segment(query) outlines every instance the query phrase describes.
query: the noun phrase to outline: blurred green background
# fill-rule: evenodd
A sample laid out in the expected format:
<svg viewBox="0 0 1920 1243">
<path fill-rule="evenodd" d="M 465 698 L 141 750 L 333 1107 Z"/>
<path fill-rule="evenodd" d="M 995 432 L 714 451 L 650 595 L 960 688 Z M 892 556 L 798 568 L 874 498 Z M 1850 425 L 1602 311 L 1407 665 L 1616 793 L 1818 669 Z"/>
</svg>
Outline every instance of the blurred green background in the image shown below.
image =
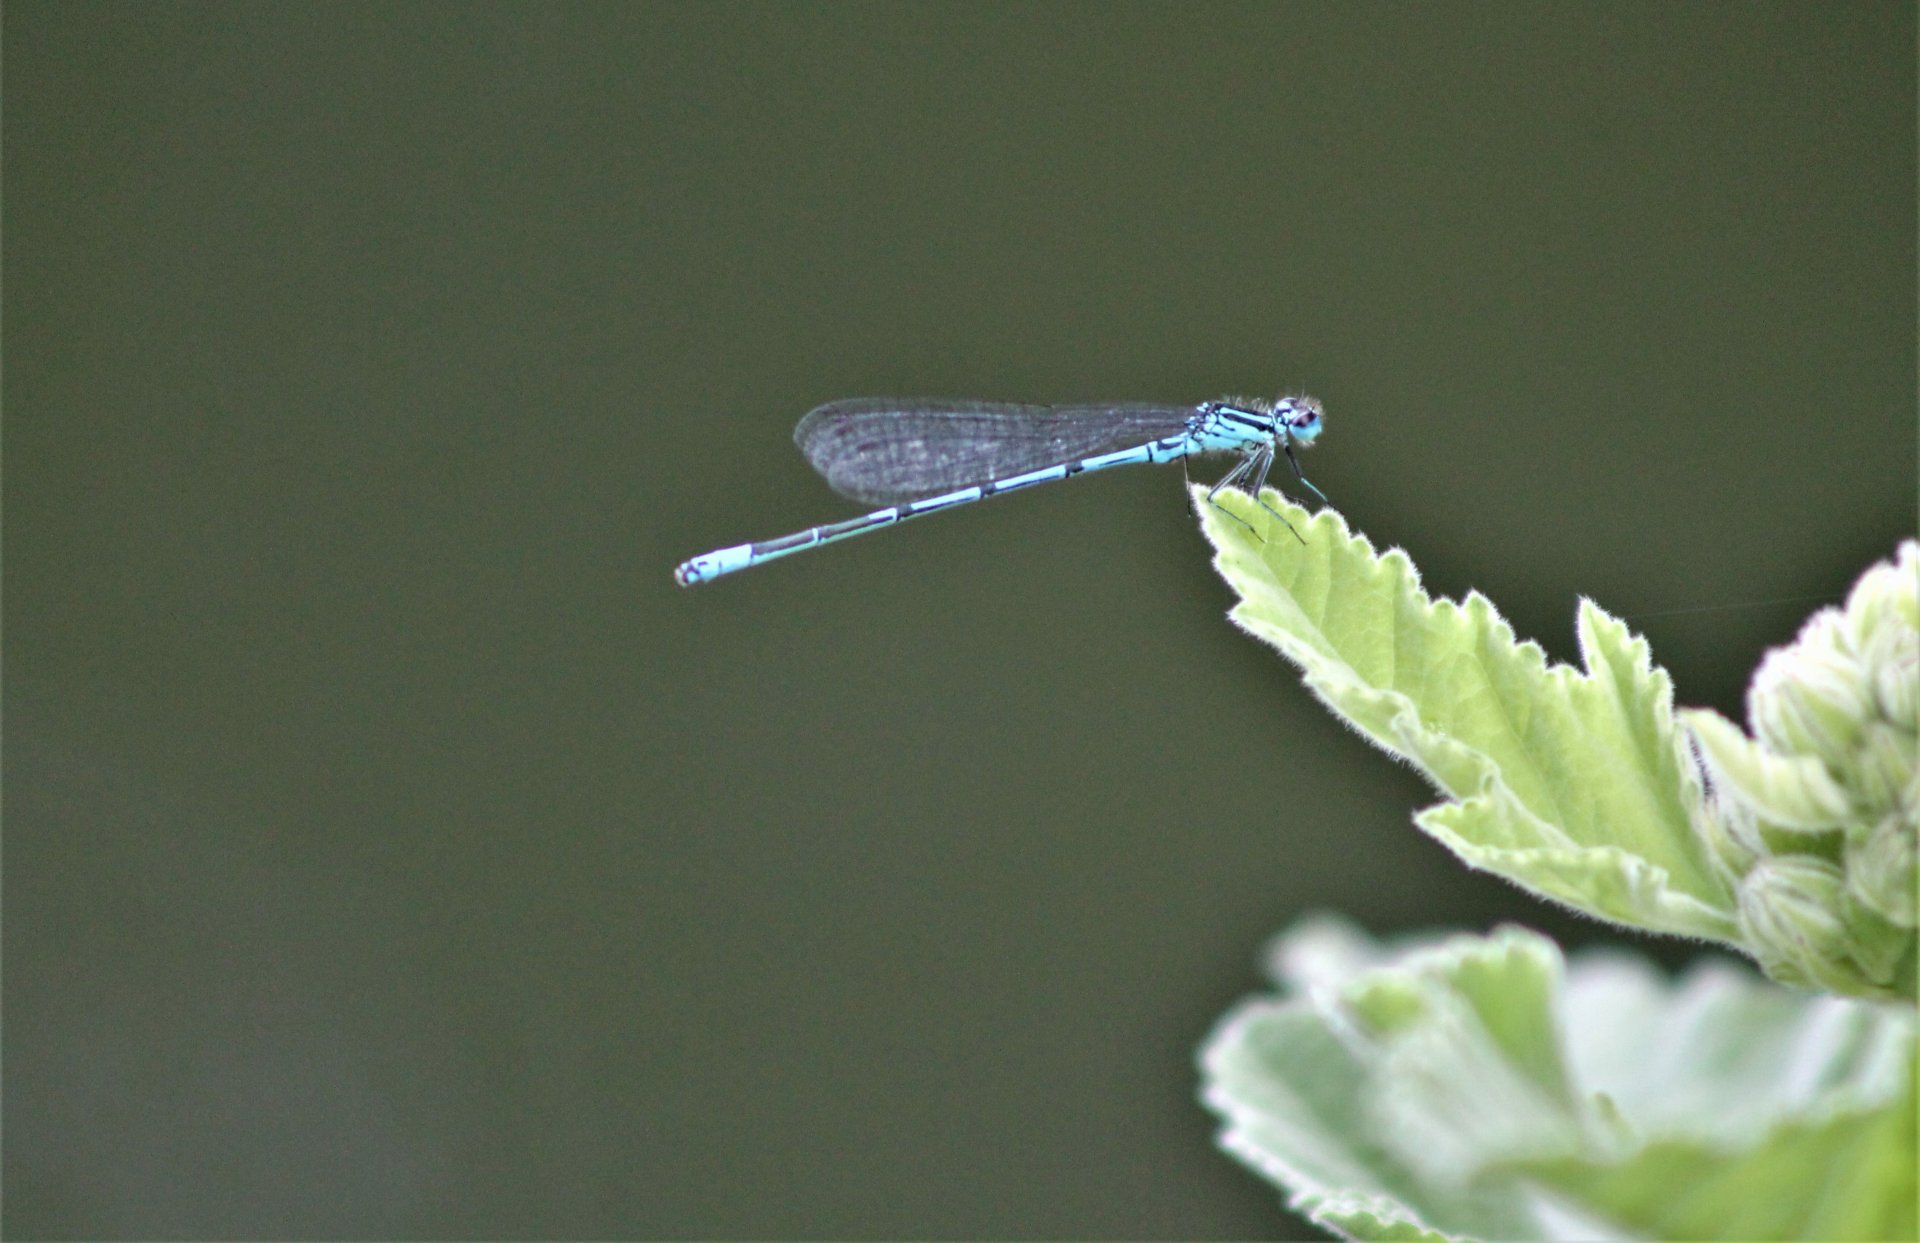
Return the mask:
<svg viewBox="0 0 1920 1243">
<path fill-rule="evenodd" d="M 1916 525 L 1915 17 L 1913 5 L 120 5 L 12 2 L 5 9 L 5 1232 L 13 1237 L 1315 1237 L 1266 1186 L 1214 1151 L 1191 1060 L 1210 1023 L 1256 985 L 1261 942 L 1307 909 L 1340 908 L 1378 932 L 1520 920 L 1576 943 L 1624 940 L 1676 961 L 1692 951 L 1574 923 L 1501 883 L 1467 875 L 1409 825 L 1425 787 L 1328 718 L 1275 656 L 1235 632 L 1173 469 L 1116 472 L 973 507 L 687 593 L 669 575 L 686 555 L 858 513 L 811 475 L 788 436 L 809 406 L 866 393 L 1176 400 L 1307 389 L 1331 412 L 1307 472 L 1376 543 L 1406 546 L 1438 592 L 1484 591 L 1557 658 L 1570 658 L 1577 595 L 1635 619 L 1689 702 L 1739 712 L 1747 673 L 1815 604 L 1717 607 L 1835 593 Z"/>
</svg>

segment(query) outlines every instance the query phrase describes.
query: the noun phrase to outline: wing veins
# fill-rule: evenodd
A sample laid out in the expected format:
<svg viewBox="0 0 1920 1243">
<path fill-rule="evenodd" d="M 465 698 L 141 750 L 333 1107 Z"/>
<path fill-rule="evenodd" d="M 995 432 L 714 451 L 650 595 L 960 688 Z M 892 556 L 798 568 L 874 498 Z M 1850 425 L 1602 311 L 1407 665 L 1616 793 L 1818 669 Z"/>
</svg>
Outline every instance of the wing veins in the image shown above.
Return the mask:
<svg viewBox="0 0 1920 1243">
<path fill-rule="evenodd" d="M 1081 404 L 1054 406 L 931 399 L 854 399 L 829 403 L 807 414 L 796 428 L 795 439 L 807 459 L 837 493 L 864 502 L 890 505 L 1148 443 L 1183 431 L 1195 407 L 1140 403 Z"/>
</svg>

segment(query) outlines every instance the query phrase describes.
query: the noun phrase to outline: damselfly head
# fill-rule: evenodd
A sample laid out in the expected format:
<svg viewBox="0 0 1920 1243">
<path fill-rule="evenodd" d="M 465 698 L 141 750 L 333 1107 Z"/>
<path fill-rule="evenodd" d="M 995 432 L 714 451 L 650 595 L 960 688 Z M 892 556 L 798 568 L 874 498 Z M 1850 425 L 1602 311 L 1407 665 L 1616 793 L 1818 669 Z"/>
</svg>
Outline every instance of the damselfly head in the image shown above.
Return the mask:
<svg viewBox="0 0 1920 1243">
<path fill-rule="evenodd" d="M 1323 409 L 1316 399 L 1303 395 L 1279 398 L 1274 404 L 1273 413 L 1278 424 L 1285 429 L 1290 439 L 1304 447 L 1312 444 L 1323 428 Z"/>
</svg>

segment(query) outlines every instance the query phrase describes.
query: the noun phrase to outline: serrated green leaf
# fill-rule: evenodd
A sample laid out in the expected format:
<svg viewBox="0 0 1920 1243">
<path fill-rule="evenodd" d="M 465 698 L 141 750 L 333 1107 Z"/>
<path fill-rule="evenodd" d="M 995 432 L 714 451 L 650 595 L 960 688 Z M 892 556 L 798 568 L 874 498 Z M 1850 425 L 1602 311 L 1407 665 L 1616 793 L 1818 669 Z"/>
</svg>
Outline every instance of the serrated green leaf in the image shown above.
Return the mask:
<svg viewBox="0 0 1920 1243">
<path fill-rule="evenodd" d="M 1232 620 L 1300 666 L 1310 689 L 1366 737 L 1421 769 L 1453 801 L 1424 810 L 1415 821 L 1465 862 L 1599 917 L 1658 931 L 1736 942 L 1733 897 L 1690 825 L 1699 794 L 1673 721 L 1671 680 L 1651 663 L 1646 644 L 1589 601 L 1582 601 L 1577 625 L 1585 671 L 1549 663 L 1536 643 L 1518 641 L 1488 599 L 1472 592 L 1460 603 L 1428 597 L 1404 552 L 1378 553 L 1331 509 L 1312 516 L 1270 490 L 1263 500 L 1283 512 L 1300 539 L 1248 496 L 1225 490 L 1210 505 L 1199 488 L 1194 492 L 1220 570 L 1241 596 Z"/>
<path fill-rule="evenodd" d="M 1245 1003 L 1219 1026 L 1203 1053 L 1206 1102 L 1223 1118 L 1222 1145 L 1285 1189 L 1294 1208 L 1348 1237 L 1466 1239 L 1869 1239 L 1913 1237 L 1915 1015 L 1901 1008 L 1792 993 L 1719 962 L 1672 982 L 1625 954 L 1583 955 L 1567 966 L 1549 941 L 1518 929 L 1397 948 L 1379 946 L 1339 920 L 1308 920 L 1280 942 L 1273 958 L 1285 996 Z"/>
</svg>

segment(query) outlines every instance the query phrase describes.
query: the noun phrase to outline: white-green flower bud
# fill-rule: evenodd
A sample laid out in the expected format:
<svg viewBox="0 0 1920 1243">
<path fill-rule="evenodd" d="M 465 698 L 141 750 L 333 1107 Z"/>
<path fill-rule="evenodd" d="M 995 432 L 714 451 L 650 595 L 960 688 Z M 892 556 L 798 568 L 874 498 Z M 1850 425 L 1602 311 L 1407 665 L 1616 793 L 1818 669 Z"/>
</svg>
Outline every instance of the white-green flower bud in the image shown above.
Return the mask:
<svg viewBox="0 0 1920 1243">
<path fill-rule="evenodd" d="M 1681 714 L 1692 733 L 1696 754 L 1710 776 L 1715 795 L 1708 810 L 1729 814 L 1737 808 L 1774 826 L 1801 831 L 1829 831 L 1843 827 L 1853 819 L 1849 794 L 1834 780 L 1826 765 L 1813 756 L 1781 753 L 1745 736 L 1735 724 L 1706 709 Z M 1745 833 L 1758 853 L 1766 853 L 1756 827 Z"/>
<path fill-rule="evenodd" d="M 1847 889 L 1839 866 L 1808 856 L 1790 856 L 1761 861 L 1743 878 L 1737 895 L 1739 923 L 1746 945 L 1772 977 L 1787 983 L 1853 995 L 1880 992 L 1880 982 L 1864 978 L 1849 954 L 1850 940 L 1843 912 Z"/>
<path fill-rule="evenodd" d="M 1757 672 L 1749 699 L 1749 716 L 1758 737 L 1777 753 L 1812 756 L 1830 765 L 1845 765 L 1857 745 L 1861 729 L 1874 706 L 1874 688 L 1860 664 L 1836 644 L 1840 628 L 1837 614 L 1817 615 L 1794 644 L 1770 653 Z"/>
<path fill-rule="evenodd" d="M 1871 610 L 1884 622 L 1860 636 L 1857 646 L 1860 664 L 1867 670 L 1872 681 L 1875 712 L 1888 723 L 1911 734 L 1916 729 L 1917 703 L 1920 699 L 1920 631 L 1904 624 L 1900 610 L 1883 607 Z"/>
<path fill-rule="evenodd" d="M 1871 821 L 1876 815 L 1900 809 L 1914 778 L 1916 760 L 1914 735 L 1881 720 L 1874 720 L 1867 725 L 1853 763 L 1851 795 L 1863 821 Z"/>
<path fill-rule="evenodd" d="M 1920 634 L 1920 544 L 1909 541 L 1902 545 L 1893 561 L 1878 563 L 1862 576 L 1849 596 L 1846 606 L 1849 639 L 1854 650 L 1865 653 L 1876 637 L 1890 633 Z"/>
<path fill-rule="evenodd" d="M 1848 842 L 1844 864 L 1849 887 L 1855 899 L 1895 926 L 1911 930 L 1920 922 L 1920 862 L 1920 846 L 1911 820 L 1897 810 L 1882 817 L 1878 823 Z"/>
<path fill-rule="evenodd" d="M 1920 848 L 1920 621 L 1920 542 L 1909 540 L 1894 557 L 1862 574 L 1843 609 L 1825 609 L 1810 619 L 1792 645 L 1770 653 L 1757 673 L 1748 699 L 1751 738 L 1718 715 L 1700 710 L 1683 715 L 1715 795 L 1694 812 L 1701 841 L 1722 869 L 1735 871 L 1739 925 L 1749 948 L 1773 976 L 1786 982 L 1857 995 L 1914 997 Z"/>
</svg>

